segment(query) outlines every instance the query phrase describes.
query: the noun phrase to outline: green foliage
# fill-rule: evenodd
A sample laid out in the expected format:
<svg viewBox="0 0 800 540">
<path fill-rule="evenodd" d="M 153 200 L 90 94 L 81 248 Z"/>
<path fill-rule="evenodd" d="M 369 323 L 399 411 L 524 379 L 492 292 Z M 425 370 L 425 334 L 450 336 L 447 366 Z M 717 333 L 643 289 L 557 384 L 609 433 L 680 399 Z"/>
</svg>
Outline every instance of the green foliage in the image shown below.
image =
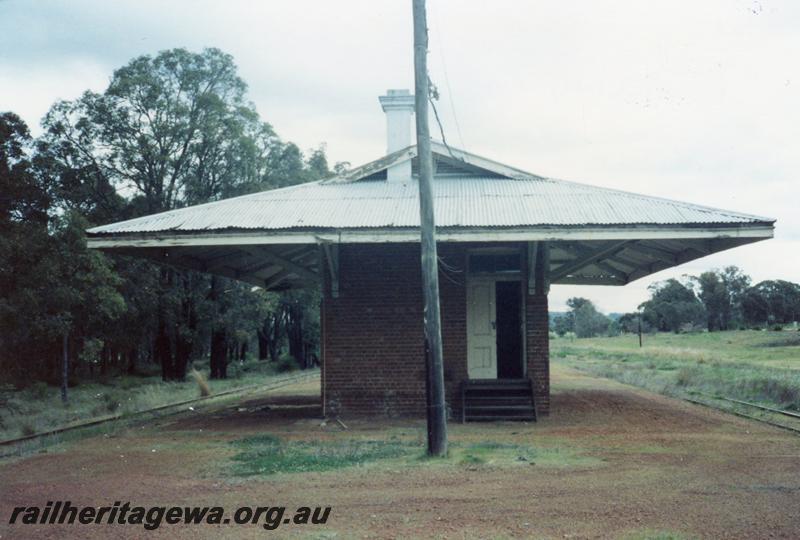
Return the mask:
<svg viewBox="0 0 800 540">
<path fill-rule="evenodd" d="M 699 393 L 761 403 L 768 406 L 800 410 L 800 362 L 795 344 L 774 333 L 751 331 L 729 331 L 712 333 L 680 334 L 662 333 L 646 337 L 644 348 L 639 348 L 637 339 L 633 336 L 579 340 L 571 343 L 563 340 L 554 341 L 552 345 L 552 357 L 573 366 L 597 374 L 671 395 L 688 396 Z"/>
<path fill-rule="evenodd" d="M 47 224 L 47 215 L 51 202 L 47 192 L 47 185 L 43 178 L 36 175 L 28 156 L 29 150 L 32 140 L 27 126 L 16 113 L 0 113 L 0 195 L 0 221 L 5 233 L 11 224 L 28 224 L 35 227 Z"/>
<path fill-rule="evenodd" d="M 556 316 L 553 320 L 551 328 L 552 327 L 554 333 L 559 336 L 563 336 L 568 333 L 572 333 L 574 329 L 574 314 L 569 312 L 565 314 Z"/>
<path fill-rule="evenodd" d="M 577 337 L 582 338 L 593 337 L 599 335 L 605 334 L 609 331 L 610 322 L 609 318 L 598 312 L 592 303 L 588 301 L 578 308 L 574 310 L 575 330 Z"/>
<path fill-rule="evenodd" d="M 699 289 L 698 297 L 705 307 L 707 319 L 707 327 L 708 331 L 727 330 L 740 326 L 743 321 L 742 299 L 750 283 L 750 277 L 742 273 L 740 269 L 734 266 L 730 266 L 722 270 L 711 270 L 692 278 L 693 282 L 697 284 Z"/>
<path fill-rule="evenodd" d="M 22 390 L 4 390 L 0 397 L 0 440 L 17 437 L 23 434 L 24 429 L 27 425 L 35 432 L 41 432 L 72 423 L 81 422 L 111 414 L 123 414 L 150 409 L 161 405 L 198 398 L 198 383 L 194 380 L 164 383 L 158 374 L 148 376 L 124 376 L 80 380 L 80 384 L 71 389 L 69 402 L 66 406 L 61 402 L 59 388 L 35 381 Z M 210 383 L 212 393 L 220 393 L 231 389 L 268 383 L 268 378 L 274 375 L 274 371 L 269 363 L 253 361 L 245 363 L 249 366 L 238 377 Z"/>
<path fill-rule="evenodd" d="M 27 378 L 43 380 L 58 380 L 62 335 L 81 336 L 81 342 L 101 337 L 104 329 L 119 317 L 126 307 L 124 299 L 118 292 L 119 281 L 103 254 L 87 250 L 83 234 L 85 222 L 79 214 L 72 211 L 50 216 L 44 211 L 52 205 L 50 195 L 36 178 L 33 166 L 25 151 L 27 129 L 10 114 L 0 117 L 0 130 L 8 139 L 0 143 L 5 162 L 0 165 L 2 186 L 10 186 L 0 221 L 0 332 L 0 375 L 3 379 L 20 382 Z M 27 357 L 28 363 L 19 362 Z"/>
<path fill-rule="evenodd" d="M 621 537 L 621 540 L 693 540 L 698 537 L 691 535 L 687 535 L 681 532 L 658 530 L 645 529 L 643 530 L 636 531 Z"/>
<path fill-rule="evenodd" d="M 742 329 L 747 326 L 756 327 L 781 328 L 783 324 L 795 322 L 800 316 L 800 285 L 782 280 L 764 281 L 751 288 L 751 279 L 737 267 L 729 266 L 721 270 L 711 270 L 696 276 L 690 276 L 686 284 L 673 279 L 650 285 L 651 298 L 640 306 L 642 313 L 642 331 L 646 333 L 657 330 L 678 332 L 698 330 L 703 327 L 710 331 Z M 628 313 L 619 317 L 618 324 L 621 331 L 631 333 L 638 332 L 639 313 Z"/>
<path fill-rule="evenodd" d="M 115 373 L 151 372 L 150 361 L 160 365 L 163 380 L 182 380 L 188 365 L 208 354 L 214 334 L 221 348 L 222 378 L 228 362 L 240 362 L 258 343 L 278 356 L 286 347 L 306 367 L 319 346 L 318 299 L 313 293 L 276 295 L 220 277 L 218 294 L 211 296 L 211 277 L 157 265 L 141 259 L 106 255 L 86 249 L 84 234 L 86 227 L 237 195 L 314 180 L 331 174 L 324 145 L 310 151 L 307 159 L 296 145 L 281 140 L 246 98 L 246 88 L 230 56 L 214 48 L 197 53 L 174 48 L 151 56 L 139 56 L 114 72 L 108 87 L 101 93 L 87 92 L 76 100 L 55 102 L 43 120 L 44 134 L 34 142 L 24 124 L 15 114 L 0 114 L 0 279 L 0 379 L 21 382 L 27 379 L 54 380 L 61 376 L 61 336 L 68 334 L 69 376 L 94 377 Z M 267 321 L 273 322 L 269 336 L 255 340 Z"/>
<path fill-rule="evenodd" d="M 454 465 L 479 466 L 485 465 L 514 467 L 535 465 L 549 467 L 591 466 L 600 461 L 593 458 L 579 455 L 571 448 L 558 447 L 536 448 L 526 445 L 489 440 L 469 443 L 451 442 L 448 457 L 432 459 L 421 453 L 422 441 L 406 438 L 391 437 L 387 439 L 344 439 L 301 441 L 282 440 L 272 435 L 266 434 L 243 439 L 230 443 L 239 451 L 233 458 L 233 474 L 247 476 L 334 470 L 347 467 L 370 465 L 377 466 L 381 463 L 417 467 L 421 466 L 450 467 Z"/>
<path fill-rule="evenodd" d="M 416 451 L 416 444 L 412 444 L 395 439 L 387 440 L 349 440 L 327 441 L 282 441 L 273 435 L 261 435 L 232 442 L 239 452 L 233 459 L 235 464 L 233 470 L 235 474 L 244 476 L 321 471 L 363 465 L 380 460 L 395 458 L 408 455 Z"/>
<path fill-rule="evenodd" d="M 275 364 L 275 368 L 276 372 L 281 373 L 289 372 L 299 370 L 300 366 L 296 359 L 289 355 L 290 354 L 286 354 L 281 356 L 279 360 Z"/>
<path fill-rule="evenodd" d="M 761 282 L 745 291 L 742 296 L 742 306 L 744 318 L 748 324 L 759 325 L 786 324 L 800 320 L 800 284 L 779 280 L 769 280 Z"/>
<path fill-rule="evenodd" d="M 599 312 L 591 301 L 584 298 L 575 297 L 568 299 L 567 304 L 571 310 L 565 314 L 555 317 L 553 324 L 553 330 L 557 335 L 562 336 L 573 333 L 580 338 L 593 337 L 599 335 L 605 335 L 611 330 L 612 322 L 608 317 Z"/>
<path fill-rule="evenodd" d="M 34 399 L 42 399 L 46 397 L 49 391 L 48 385 L 45 382 L 37 381 L 31 385 L 28 389 L 30 396 Z"/>
<path fill-rule="evenodd" d="M 635 313 L 628 313 L 621 315 L 616 322 L 620 333 L 638 333 L 641 326 L 642 333 L 649 333 L 655 330 L 654 329 L 647 320 L 645 320 L 641 313 Z"/>
<path fill-rule="evenodd" d="M 673 278 L 665 281 L 652 284 L 649 288 L 651 292 L 651 299 L 640 305 L 643 317 L 649 325 L 660 331 L 678 332 L 696 329 L 706 321 L 706 310 L 691 288 Z"/>
</svg>

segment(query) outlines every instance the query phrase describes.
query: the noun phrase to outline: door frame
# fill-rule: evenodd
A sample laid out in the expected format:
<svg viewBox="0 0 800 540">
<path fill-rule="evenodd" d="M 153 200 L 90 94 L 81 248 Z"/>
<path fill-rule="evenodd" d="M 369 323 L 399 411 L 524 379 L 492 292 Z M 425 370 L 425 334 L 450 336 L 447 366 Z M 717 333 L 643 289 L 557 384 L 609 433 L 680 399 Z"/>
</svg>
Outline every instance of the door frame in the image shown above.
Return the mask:
<svg viewBox="0 0 800 540">
<path fill-rule="evenodd" d="M 528 377 L 527 364 L 527 354 L 526 291 L 526 281 L 522 278 L 525 274 L 522 268 L 517 272 L 487 273 L 480 273 L 470 272 L 469 257 L 473 254 L 479 254 L 483 255 L 490 254 L 505 254 L 520 253 L 521 267 L 524 263 L 522 249 L 490 247 L 492 248 L 476 248 L 467 250 L 466 256 L 465 305 L 467 352 L 465 363 L 467 378 L 469 379 L 469 315 L 470 306 L 469 299 L 469 288 L 472 281 L 492 282 L 495 287 L 497 282 L 511 282 L 515 281 L 519 282 L 520 305 L 520 326 L 522 374 L 523 378 Z M 497 351 L 497 346 L 495 341 L 495 359 Z"/>
</svg>

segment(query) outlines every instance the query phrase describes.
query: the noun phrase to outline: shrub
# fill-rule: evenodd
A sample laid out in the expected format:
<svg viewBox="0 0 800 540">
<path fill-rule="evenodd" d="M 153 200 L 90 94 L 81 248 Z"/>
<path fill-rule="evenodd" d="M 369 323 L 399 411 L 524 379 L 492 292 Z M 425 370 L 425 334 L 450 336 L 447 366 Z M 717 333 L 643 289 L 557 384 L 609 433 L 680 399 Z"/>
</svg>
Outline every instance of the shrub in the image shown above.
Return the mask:
<svg viewBox="0 0 800 540">
<path fill-rule="evenodd" d="M 676 333 L 695 333 L 704 331 L 705 329 L 703 325 L 696 324 L 691 322 L 687 322 L 680 325 Z"/>
<path fill-rule="evenodd" d="M 242 362 L 238 360 L 235 360 L 228 363 L 226 369 L 226 378 L 231 379 L 237 379 L 242 377 L 242 372 L 241 365 L 242 367 Z"/>
<path fill-rule="evenodd" d="M 127 392 L 120 390 L 112 390 L 101 395 L 102 403 L 103 408 L 110 413 L 113 413 L 119 410 L 122 404 L 126 400 Z"/>
<path fill-rule="evenodd" d="M 277 372 L 282 373 L 294 371 L 298 370 L 300 368 L 299 364 L 296 359 L 289 355 L 282 355 L 276 363 L 275 368 Z"/>
<path fill-rule="evenodd" d="M 82 364 L 86 364 L 99 365 L 101 353 L 104 345 L 103 340 L 93 338 L 85 341 L 79 355 L 80 360 Z"/>
<path fill-rule="evenodd" d="M 117 387 L 122 390 L 131 390 L 141 386 L 143 384 L 140 379 L 128 376 L 122 376 L 116 383 Z"/>
<path fill-rule="evenodd" d="M 38 400 L 45 399 L 48 395 L 49 391 L 48 386 L 45 382 L 38 381 L 29 386 L 29 391 L 31 398 Z"/>
<path fill-rule="evenodd" d="M 690 369 L 686 368 L 681 368 L 676 375 L 676 384 L 679 386 L 688 386 L 692 381 L 693 377 Z"/>
</svg>

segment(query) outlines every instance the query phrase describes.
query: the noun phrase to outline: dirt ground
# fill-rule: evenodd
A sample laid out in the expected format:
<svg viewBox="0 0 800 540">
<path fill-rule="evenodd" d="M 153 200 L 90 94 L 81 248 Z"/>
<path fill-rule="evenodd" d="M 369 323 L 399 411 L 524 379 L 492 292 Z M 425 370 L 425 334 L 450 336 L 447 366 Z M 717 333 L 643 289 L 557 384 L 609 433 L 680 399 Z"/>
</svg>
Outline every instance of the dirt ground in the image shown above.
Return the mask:
<svg viewBox="0 0 800 540">
<path fill-rule="evenodd" d="M 586 458 L 575 462 L 500 464 L 433 463 L 420 459 L 418 464 L 383 463 L 328 471 L 241 478 L 230 474 L 230 458 L 236 451 L 230 440 L 267 432 L 281 438 L 312 441 L 336 438 L 385 438 L 388 433 L 422 435 L 425 422 L 345 420 L 348 430 L 332 422 L 321 428 L 317 403 L 318 383 L 302 383 L 244 403 L 167 419 L 109 437 L 99 436 L 0 464 L 0 538 L 259 538 L 264 537 L 341 538 L 433 537 L 438 538 L 800 538 L 800 437 L 785 431 L 554 366 L 552 416 L 537 423 L 450 424 L 450 439 L 457 445 L 481 440 L 522 444 Z M 8 521 L 13 506 L 43 505 L 59 498 L 81 505 L 107 506 L 118 500 L 138 505 L 220 505 L 231 511 L 240 506 L 332 506 L 330 518 L 326 525 L 284 526 L 270 532 L 257 525 L 221 525 L 163 526 L 152 534 L 135 525 L 9 526 Z"/>
</svg>

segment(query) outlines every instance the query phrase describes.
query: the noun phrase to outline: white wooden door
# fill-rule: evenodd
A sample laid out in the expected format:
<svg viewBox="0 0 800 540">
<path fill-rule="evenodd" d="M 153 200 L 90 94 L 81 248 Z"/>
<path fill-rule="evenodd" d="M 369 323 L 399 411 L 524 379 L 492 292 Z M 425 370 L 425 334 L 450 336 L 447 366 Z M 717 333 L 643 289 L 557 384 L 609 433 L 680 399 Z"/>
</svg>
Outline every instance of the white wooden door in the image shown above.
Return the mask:
<svg viewBox="0 0 800 540">
<path fill-rule="evenodd" d="M 496 327 L 495 322 L 495 283 L 493 279 L 469 279 L 467 287 L 467 327 L 468 355 L 467 359 L 469 379 L 497 379 Z"/>
</svg>

